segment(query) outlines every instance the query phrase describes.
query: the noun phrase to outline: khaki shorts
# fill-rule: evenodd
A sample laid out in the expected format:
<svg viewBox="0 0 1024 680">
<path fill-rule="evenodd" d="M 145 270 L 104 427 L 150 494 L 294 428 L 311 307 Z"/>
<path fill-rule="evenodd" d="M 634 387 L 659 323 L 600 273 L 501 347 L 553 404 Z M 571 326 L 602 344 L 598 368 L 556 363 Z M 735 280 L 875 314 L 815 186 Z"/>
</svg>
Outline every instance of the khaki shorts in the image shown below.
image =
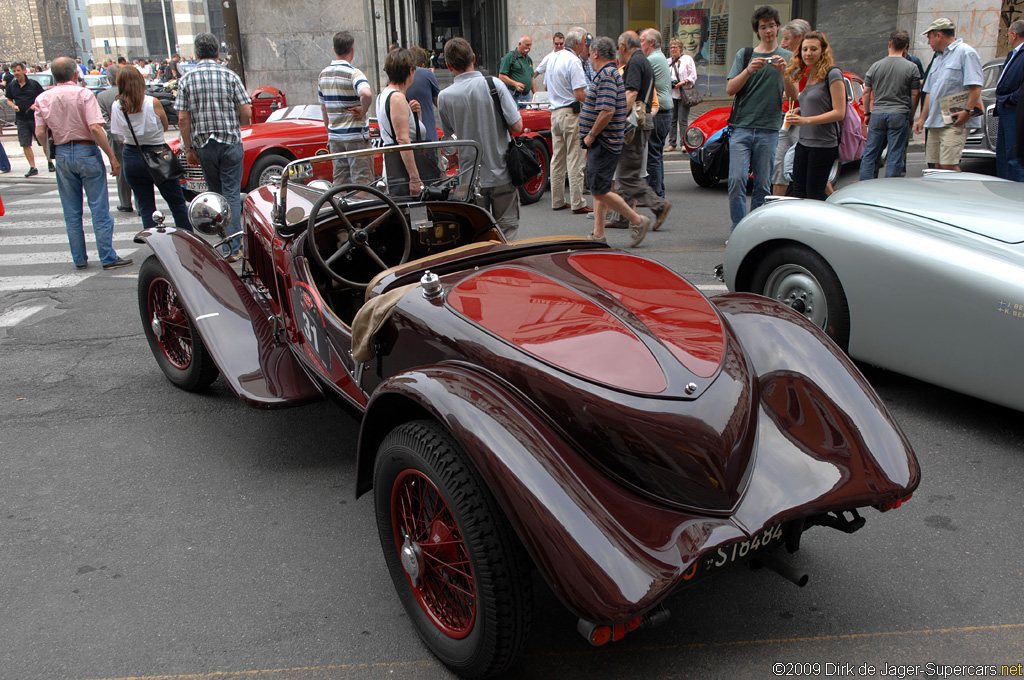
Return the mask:
<svg viewBox="0 0 1024 680">
<path fill-rule="evenodd" d="M 967 136 L 969 130 L 964 126 L 951 126 L 939 128 L 929 128 L 927 132 L 926 153 L 926 162 L 944 166 L 954 166 L 959 165 Z"/>
</svg>

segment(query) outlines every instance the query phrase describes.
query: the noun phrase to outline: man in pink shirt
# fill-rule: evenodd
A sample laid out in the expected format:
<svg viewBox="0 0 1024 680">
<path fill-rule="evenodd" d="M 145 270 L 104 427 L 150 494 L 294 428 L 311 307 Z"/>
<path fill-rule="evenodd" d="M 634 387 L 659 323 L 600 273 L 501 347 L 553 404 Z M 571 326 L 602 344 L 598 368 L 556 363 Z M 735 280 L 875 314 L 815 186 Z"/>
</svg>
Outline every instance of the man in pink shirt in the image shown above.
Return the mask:
<svg viewBox="0 0 1024 680">
<path fill-rule="evenodd" d="M 72 257 L 76 268 L 83 269 L 88 266 L 83 223 L 83 188 L 88 199 L 99 257 L 104 270 L 132 265 L 132 260 L 118 257 L 112 245 L 113 220 L 109 212 L 106 172 L 100 152 L 106 153 L 111 165 L 111 174 L 115 176 L 120 172 L 120 166 L 107 140 L 102 114 L 93 92 L 78 85 L 79 70 L 73 59 L 61 57 L 52 61 L 51 70 L 56 86 L 38 96 L 35 103 L 36 138 L 45 145 L 48 130 L 52 133 L 56 147 L 56 175 Z"/>
</svg>

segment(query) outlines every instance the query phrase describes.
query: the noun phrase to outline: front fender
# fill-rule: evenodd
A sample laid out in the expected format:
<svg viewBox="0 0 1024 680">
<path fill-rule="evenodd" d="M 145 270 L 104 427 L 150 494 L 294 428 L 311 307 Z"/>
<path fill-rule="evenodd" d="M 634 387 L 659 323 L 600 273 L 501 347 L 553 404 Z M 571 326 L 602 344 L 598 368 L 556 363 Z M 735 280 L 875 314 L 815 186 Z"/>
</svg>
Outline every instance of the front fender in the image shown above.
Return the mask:
<svg viewBox="0 0 1024 680">
<path fill-rule="evenodd" d="M 272 317 L 256 299 L 253 292 L 239 277 L 228 263 L 195 234 L 174 228 L 154 228 L 141 231 L 135 238 L 135 242 L 148 244 L 165 269 L 185 308 L 222 375 L 239 398 L 253 406 L 268 408 L 294 406 L 320 398 L 321 394 L 287 347 L 276 340 Z"/>
<path fill-rule="evenodd" d="M 438 420 L 455 438 L 501 506 L 517 534 L 550 586 L 571 611 L 588 621 L 623 622 L 643 613 L 696 573 L 693 563 L 708 547 L 744 536 L 729 519 L 700 517 L 654 504 L 633 494 L 613 482 L 584 460 L 552 426 L 523 403 L 512 391 L 463 366 L 445 365 L 418 369 L 389 379 L 376 390 L 365 413 L 358 448 L 358 495 L 371 489 L 373 462 L 380 442 L 390 429 L 405 420 L 426 416 Z"/>
</svg>

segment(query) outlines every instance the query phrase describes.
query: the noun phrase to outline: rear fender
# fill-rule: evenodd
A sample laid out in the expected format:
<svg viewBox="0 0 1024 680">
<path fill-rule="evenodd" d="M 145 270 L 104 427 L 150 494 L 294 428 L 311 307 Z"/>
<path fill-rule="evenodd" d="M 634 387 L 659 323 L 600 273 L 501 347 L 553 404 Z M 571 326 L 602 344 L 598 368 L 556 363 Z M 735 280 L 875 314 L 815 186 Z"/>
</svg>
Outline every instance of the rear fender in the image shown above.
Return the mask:
<svg viewBox="0 0 1024 680">
<path fill-rule="evenodd" d="M 743 528 L 755 528 L 805 514 L 871 505 L 906 497 L 920 482 L 920 468 L 907 438 L 863 375 L 852 362 L 818 327 L 790 308 L 766 297 L 737 293 L 717 296 L 712 299 L 739 339 L 758 376 L 759 408 L 757 454 L 746 493 L 732 518 Z M 780 493 L 787 499 L 780 508 Z"/>
<path fill-rule="evenodd" d="M 392 428 L 407 420 L 428 417 L 440 422 L 459 444 L 497 500 L 531 557 L 551 587 L 573 613 L 591 622 L 619 622 L 633 618 L 659 603 L 673 588 L 696 574 L 695 560 L 707 547 L 744 536 L 727 518 L 704 518 L 660 506 L 634 495 L 592 468 L 546 420 L 533 413 L 514 393 L 482 375 L 461 366 L 443 365 L 418 369 L 389 379 L 376 390 L 365 413 L 358 448 L 357 495 L 371 490 L 374 461 L 379 444 Z"/>
<path fill-rule="evenodd" d="M 321 394 L 286 345 L 276 341 L 274 320 L 228 263 L 203 240 L 191 233 L 173 228 L 154 228 L 141 231 L 135 238 L 135 242 L 148 244 L 165 269 L 185 308 L 222 375 L 239 398 L 253 406 L 267 408 L 294 406 L 320 398 Z"/>
</svg>

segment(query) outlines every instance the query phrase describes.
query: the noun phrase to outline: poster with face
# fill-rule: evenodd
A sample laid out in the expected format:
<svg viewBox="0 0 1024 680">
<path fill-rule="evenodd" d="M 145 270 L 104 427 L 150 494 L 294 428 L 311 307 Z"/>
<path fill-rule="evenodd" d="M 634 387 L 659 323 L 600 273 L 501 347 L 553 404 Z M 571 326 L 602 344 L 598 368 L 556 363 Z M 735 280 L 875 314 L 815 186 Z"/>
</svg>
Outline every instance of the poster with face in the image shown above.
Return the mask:
<svg viewBox="0 0 1024 680">
<path fill-rule="evenodd" d="M 682 42 L 682 49 L 683 53 L 691 56 L 698 65 L 708 63 L 708 45 L 710 14 L 710 9 L 692 9 L 680 10 L 673 10 L 674 36 Z"/>
</svg>

